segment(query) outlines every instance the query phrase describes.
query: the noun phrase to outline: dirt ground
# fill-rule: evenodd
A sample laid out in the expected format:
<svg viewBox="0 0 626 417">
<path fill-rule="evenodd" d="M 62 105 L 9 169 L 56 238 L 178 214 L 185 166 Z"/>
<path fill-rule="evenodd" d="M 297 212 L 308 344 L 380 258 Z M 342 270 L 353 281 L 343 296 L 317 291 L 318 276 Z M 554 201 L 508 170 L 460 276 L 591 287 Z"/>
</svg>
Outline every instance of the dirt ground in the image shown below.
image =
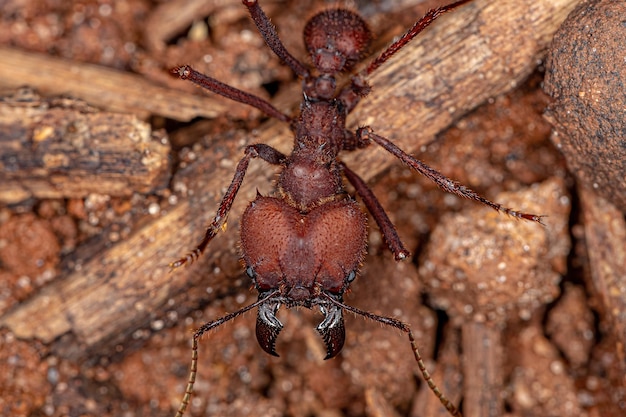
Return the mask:
<svg viewBox="0 0 626 417">
<path fill-rule="evenodd" d="M 447 176 L 508 207 L 544 215 L 545 226 L 517 220 L 444 192 L 397 161 L 368 181 L 412 254 L 410 260 L 396 263 L 370 217 L 368 252 L 361 272 L 345 299 L 346 303 L 376 314 L 396 317 L 411 324 L 427 367 L 444 393 L 470 416 L 618 416 L 626 414 L 622 337 L 606 310 L 605 295 L 594 279 L 588 253 L 604 250 L 591 246 L 583 207 L 585 198 L 550 139 L 551 127 L 542 115 L 550 100 L 541 89 L 545 69 L 540 63 L 531 75 L 508 93 L 491 98 L 421 148 L 418 157 Z M 103 177 L 59 177 L 73 192 L 26 195 L 0 204 L 0 416 L 174 416 L 186 387 L 191 357 L 190 339 L 194 328 L 255 301 L 256 294 L 238 261 L 236 220 L 208 248 L 220 253 L 220 258 L 167 274 L 168 257 L 162 260 L 163 276 L 180 283 L 180 291 L 151 287 L 148 270 L 142 269 L 142 244 L 166 231 L 161 224 L 187 202 L 204 214 L 188 226 L 188 242 L 166 242 L 180 257 L 200 239 L 217 206 L 203 206 L 202 194 L 221 197 L 237 163 L 221 156 L 237 151 L 268 122 L 259 112 L 224 99 L 215 117 L 184 121 L 155 114 L 121 115 L 114 119 L 150 132 L 136 145 L 163 162 L 136 165 L 115 149 L 99 149 L 100 156 L 110 156 L 111 170 L 95 169 Z M 422 379 L 404 333 L 346 313 L 346 345 L 338 358 L 324 362 L 325 348 L 315 329 L 322 316 L 317 311 L 282 309 L 278 316 L 285 326 L 276 344 L 280 358 L 270 357 L 259 348 L 254 333 L 254 312 L 242 316 L 200 339 L 197 382 L 187 415 L 264 416 L 442 416 L 446 413 Z M 139 75 L 153 84 L 203 94 L 167 74 L 167 69 L 186 62 L 220 80 L 266 98 L 280 108 L 299 94 L 299 81 L 266 50 L 240 1 L 164 2 L 155 0 L 97 1 L 3 1 L 0 17 L 0 46 L 67 60 L 68 65 L 88 63 Z M 79 332 L 71 318 L 56 321 L 54 302 L 81 305 L 72 290 L 82 275 L 104 280 L 110 277 L 96 273 L 111 266 L 99 256 L 116 253 L 138 267 L 132 280 L 150 296 L 161 297 L 160 307 L 139 316 L 124 314 L 109 322 L 99 321 L 100 315 L 123 302 L 127 288 L 118 288 L 119 299 L 104 296 L 85 311 L 89 324 Z M 383 43 L 435 3 L 354 1 Z M 17 90 L 0 82 L 1 95 L 20 103 L 24 120 L 59 108 L 56 120 L 63 120 L 78 109 L 83 117 L 73 125 L 99 136 L 94 126 L 109 126 L 94 115 L 112 109 L 94 109 L 56 102 L 43 92 L 27 90 L 34 98 L 16 100 Z M 298 34 L 282 38 L 288 49 L 303 57 L 300 33 L 305 20 L 321 6 L 303 7 L 299 1 L 272 1 L 262 3 L 281 33 Z M 46 171 L 66 151 L 49 148 L 26 155 L 42 156 Z M 21 165 L 28 182 L 37 175 L 34 163 Z M 275 178 L 274 169 L 254 160 L 267 178 Z M 50 132 L 30 128 L 33 143 Z M 36 311 L 11 319 L 26 306 L 38 306 Z M 227 176 L 195 174 L 223 168 Z M 265 179 L 257 186 L 263 194 L 272 189 Z M 0 159 L 8 173 L 14 160 Z M 16 137 L 5 135 L 0 140 L 9 144 Z M 202 188 L 212 180 L 218 181 L 213 189 Z M 115 171 L 118 164 L 134 167 Z M 622 212 L 613 221 L 625 221 Z"/>
</svg>

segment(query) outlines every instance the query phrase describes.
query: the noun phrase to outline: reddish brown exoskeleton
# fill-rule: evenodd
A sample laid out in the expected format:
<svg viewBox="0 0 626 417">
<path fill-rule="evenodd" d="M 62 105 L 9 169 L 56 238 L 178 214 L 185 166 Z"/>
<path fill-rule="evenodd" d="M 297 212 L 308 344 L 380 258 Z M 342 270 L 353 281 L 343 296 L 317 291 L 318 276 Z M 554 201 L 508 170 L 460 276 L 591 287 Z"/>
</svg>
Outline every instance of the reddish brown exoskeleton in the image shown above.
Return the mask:
<svg viewBox="0 0 626 417">
<path fill-rule="evenodd" d="M 224 84 L 184 66 L 173 69 L 173 73 L 213 92 L 259 109 L 268 115 L 289 123 L 295 137 L 294 149 L 288 156 L 264 144 L 249 145 L 236 168 L 235 175 L 202 241 L 191 253 L 170 265 L 177 268 L 198 258 L 225 223 L 251 159 L 258 158 L 282 168 L 273 196 L 258 196 L 246 209 L 241 220 L 241 249 L 246 271 L 259 293 L 258 301 L 235 312 L 203 325 L 193 336 L 192 370 L 177 416 L 182 416 L 190 400 L 196 375 L 198 340 L 204 333 L 254 308 L 258 308 L 256 335 L 260 345 L 268 354 L 275 355 L 275 342 L 283 326 L 275 316 L 280 306 L 319 307 L 325 319 L 316 327 L 328 349 L 326 359 L 336 356 L 342 349 L 345 337 L 343 309 L 399 329 L 408 335 L 417 364 L 425 380 L 452 416 L 461 413 L 438 389 L 425 368 L 409 325 L 396 319 L 372 314 L 344 304 L 343 295 L 355 278 L 365 253 L 367 238 L 366 216 L 342 185 L 342 175 L 350 182 L 373 217 L 396 260 L 404 259 L 409 253 L 402 243 L 395 228 L 372 192 L 361 178 L 338 159 L 340 151 L 353 151 L 376 143 L 448 192 L 476 201 L 518 218 L 541 223 L 541 216 L 514 211 L 492 202 L 425 165 L 367 127 L 351 132 L 346 129 L 346 117 L 370 91 L 366 78 L 440 15 L 471 1 L 465 0 L 431 10 L 360 72 L 353 75 L 346 86 L 337 88 L 335 75 L 351 70 L 364 56 L 371 38 L 370 30 L 362 18 L 350 10 L 335 8 L 320 12 L 310 19 L 304 29 L 304 42 L 314 66 L 313 73 L 286 50 L 269 20 L 255 0 L 243 0 L 268 47 L 302 79 L 303 99 L 298 116 L 293 118 L 279 111 L 265 100 Z"/>
</svg>

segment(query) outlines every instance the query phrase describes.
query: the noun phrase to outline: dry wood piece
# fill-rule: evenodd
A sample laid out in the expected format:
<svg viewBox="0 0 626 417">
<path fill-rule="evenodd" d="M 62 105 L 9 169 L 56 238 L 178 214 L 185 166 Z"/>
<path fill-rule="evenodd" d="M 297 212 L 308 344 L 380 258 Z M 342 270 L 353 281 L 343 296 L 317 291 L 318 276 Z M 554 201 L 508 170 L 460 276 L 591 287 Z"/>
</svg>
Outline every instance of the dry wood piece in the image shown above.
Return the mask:
<svg viewBox="0 0 626 417">
<path fill-rule="evenodd" d="M 222 24 L 229 23 L 247 13 L 241 6 L 240 2 L 225 2 L 218 0 L 174 0 L 161 3 L 149 16 L 145 26 L 144 34 L 148 48 L 161 53 L 167 46 L 168 41 L 190 28 L 188 37 L 192 39 L 198 39 L 193 28 L 202 26 L 201 17 L 210 16 L 211 20 L 218 21 Z M 276 0 L 263 1 L 263 8 L 270 14 Z M 201 34 L 204 30 L 196 32 Z"/>
<path fill-rule="evenodd" d="M 205 209 L 219 201 L 226 178 L 231 176 L 233 168 L 227 161 L 240 153 L 233 150 L 235 140 L 230 136 L 214 141 L 214 149 L 200 155 L 197 163 L 179 172 L 172 186 L 185 194 L 180 203 L 165 215 L 138 230 L 128 239 L 97 255 L 63 280 L 56 280 L 31 298 L 0 318 L 0 325 L 7 325 L 17 337 L 30 338 L 35 337 L 47 344 L 56 340 L 52 347 L 60 356 L 85 359 L 96 352 L 105 352 L 124 340 L 140 326 L 145 326 L 150 318 L 163 312 L 167 300 L 190 287 L 206 288 L 206 269 L 220 271 L 212 276 L 209 285 L 216 288 L 234 285 L 225 278 L 235 276 L 240 272 L 237 252 L 235 227 L 229 227 L 229 232 L 223 233 L 222 242 L 212 248 L 209 255 L 192 268 L 186 269 L 189 274 L 184 280 L 181 273 L 170 275 L 168 264 L 197 242 L 197 232 L 202 230 L 213 213 Z M 251 184 L 246 192 L 242 191 L 233 208 L 232 218 L 237 219 L 249 199 L 254 197 L 255 190 Z M 248 173 L 248 178 L 258 178 L 263 183 L 270 184 L 272 172 L 259 164 L 253 164 Z M 288 132 L 269 128 L 266 133 L 284 137 Z M 214 164 L 215 157 L 226 161 L 222 164 Z"/>
<path fill-rule="evenodd" d="M 228 108 L 222 101 L 213 97 L 185 93 L 179 90 L 158 86 L 143 77 L 92 64 L 80 63 L 35 53 L 31 53 L 0 46 L 0 86 L 14 88 L 27 85 L 46 95 L 65 95 L 82 99 L 94 106 L 116 112 L 134 114 L 137 118 L 145 120 L 151 115 L 158 115 L 180 121 L 188 121 L 196 117 L 214 117 Z"/>
<path fill-rule="evenodd" d="M 163 133 L 153 133 L 147 123 L 139 121 L 134 115 L 100 112 L 80 101 L 65 99 L 43 101 L 35 94 L 28 90 L 20 90 L 14 94 L 0 99 L 0 167 L 2 179 L 0 183 L 0 202 L 15 203 L 31 197 L 42 198 L 79 198 L 94 193 L 116 196 L 129 195 L 135 192 L 147 193 L 167 185 L 169 177 L 169 145 Z"/>
<path fill-rule="evenodd" d="M 503 415 L 504 407 L 502 401 L 502 389 L 504 377 L 501 373 L 503 358 L 502 334 L 501 329 L 486 323 L 469 322 L 462 326 L 463 352 L 465 359 L 463 369 L 465 392 L 465 404 L 464 413 L 469 416 L 498 417 Z"/>
<path fill-rule="evenodd" d="M 145 27 L 145 34 L 147 47 L 156 51 L 163 51 L 166 47 L 166 42 L 175 35 L 180 33 L 198 19 L 198 16 L 206 16 L 213 12 L 216 7 L 215 2 L 211 1 L 197 0 L 175 0 L 160 4 L 150 15 Z"/>
<path fill-rule="evenodd" d="M 71 353 L 81 358 L 97 350 L 101 353 L 114 349 L 116 343 L 161 312 L 167 299 L 203 282 L 207 285 L 206 271 L 212 270 L 210 285 L 216 285 L 227 276 L 240 274 L 236 247 L 238 215 L 256 193 L 256 188 L 267 189 L 274 172 L 258 161 L 253 161 L 230 216 L 229 229 L 198 263 L 184 272 L 178 271 L 175 276 L 167 273 L 167 262 L 176 259 L 195 244 L 233 175 L 234 165 L 241 157 L 241 143 L 229 137 L 215 141 L 211 151 L 198 152 L 198 161 L 174 180 L 174 188 L 189 191 L 179 205 L 162 217 L 138 230 L 128 239 L 101 253 L 62 281 L 53 283 L 27 302 L 0 318 L 0 325 L 6 325 L 20 337 L 38 337 L 47 342 L 55 341 L 55 349 L 65 355 Z M 513 87 L 531 71 L 553 33 L 575 1 L 528 1 L 498 2 L 494 5 L 479 1 L 466 6 L 463 12 L 449 15 L 406 49 L 407 54 L 418 59 L 407 62 L 404 55 L 390 61 L 372 81 L 374 89 L 371 100 L 364 101 L 353 118 L 355 124 L 370 124 L 382 134 L 398 138 L 397 143 L 411 153 L 463 113 L 477 106 L 488 97 Z M 291 141 L 289 127 L 272 122 L 260 129 L 255 140 L 286 151 Z M 363 177 L 370 178 L 395 160 L 373 148 L 359 153 L 358 160 L 367 172 Z M 417 72 L 409 76 L 397 70 L 414 66 Z M 419 86 L 401 86 L 415 79 Z M 401 125 L 405 128 L 397 134 L 392 131 Z M 400 107 L 390 107 L 391 103 L 398 100 Z M 375 101 L 380 93 L 384 101 Z M 429 51 L 440 51 L 438 57 Z"/>
<path fill-rule="evenodd" d="M 463 12 L 442 16 L 440 24 L 434 25 L 400 51 L 394 59 L 379 69 L 371 79 L 373 91 L 350 115 L 351 127 L 371 125 L 377 133 L 388 138 L 405 151 L 416 152 L 446 126 L 490 97 L 506 92 L 520 84 L 536 67 L 545 54 L 555 31 L 579 1 L 573 0 L 507 0 L 498 2 L 476 1 L 464 7 Z M 370 149 L 343 158 L 361 175 L 367 179 L 388 165 L 390 157 L 383 149 Z"/>
</svg>

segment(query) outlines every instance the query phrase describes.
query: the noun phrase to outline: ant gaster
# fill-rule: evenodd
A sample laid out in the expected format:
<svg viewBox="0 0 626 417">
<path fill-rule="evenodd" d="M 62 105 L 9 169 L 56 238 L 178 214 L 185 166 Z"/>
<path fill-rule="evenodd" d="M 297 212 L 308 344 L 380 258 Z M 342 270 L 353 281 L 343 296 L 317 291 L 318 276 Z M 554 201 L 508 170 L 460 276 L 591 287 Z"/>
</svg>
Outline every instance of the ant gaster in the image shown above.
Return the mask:
<svg viewBox="0 0 626 417">
<path fill-rule="evenodd" d="M 302 79 L 303 96 L 299 115 L 293 118 L 281 112 L 265 100 L 227 85 L 185 66 L 174 68 L 172 73 L 224 97 L 255 107 L 270 116 L 289 123 L 295 137 L 294 149 L 288 156 L 269 146 L 262 144 L 248 145 L 216 214 L 200 244 L 190 254 L 170 264 L 173 269 L 193 262 L 203 253 L 209 243 L 224 226 L 251 159 L 259 158 L 282 169 L 273 196 L 258 195 L 248 206 L 241 219 L 241 252 L 246 271 L 260 295 L 256 302 L 200 327 L 193 336 L 191 373 L 177 416 L 181 417 L 189 403 L 196 377 L 198 340 L 204 333 L 254 308 L 258 308 L 256 335 L 260 346 L 268 353 L 276 356 L 275 343 L 283 325 L 275 316 L 280 306 L 319 307 L 325 319 L 316 327 L 326 346 L 326 360 L 335 356 L 343 349 L 345 335 L 343 309 L 399 329 L 408 335 L 417 364 L 425 380 L 451 415 L 459 416 L 460 412 L 436 387 L 424 365 L 409 325 L 396 319 L 373 314 L 344 304 L 343 295 L 357 275 L 366 250 L 367 234 L 366 217 L 355 200 L 347 194 L 342 183 L 342 175 L 350 182 L 377 224 L 396 261 L 409 256 L 390 220 L 375 196 L 363 180 L 338 159 L 338 153 L 367 147 L 372 143 L 379 145 L 446 191 L 484 204 L 515 217 L 541 223 L 541 216 L 514 211 L 486 199 L 417 160 L 368 127 L 362 127 L 353 132 L 346 130 L 346 117 L 370 91 L 366 78 L 440 15 L 470 1 L 464 0 L 431 10 L 360 72 L 352 75 L 347 85 L 338 89 L 335 75 L 349 71 L 363 59 L 372 36 L 367 24 L 355 12 L 341 8 L 333 8 L 314 15 L 304 27 L 304 42 L 314 67 L 314 73 L 286 50 L 269 19 L 255 0 L 242 0 L 264 40 L 274 53 Z"/>
</svg>

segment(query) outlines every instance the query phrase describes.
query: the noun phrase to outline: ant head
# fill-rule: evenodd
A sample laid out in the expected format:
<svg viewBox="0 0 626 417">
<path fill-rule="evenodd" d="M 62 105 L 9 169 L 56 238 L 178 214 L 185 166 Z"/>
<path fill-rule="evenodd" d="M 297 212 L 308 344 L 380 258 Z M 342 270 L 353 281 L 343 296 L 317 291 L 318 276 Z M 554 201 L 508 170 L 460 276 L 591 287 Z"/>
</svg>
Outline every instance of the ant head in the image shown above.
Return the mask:
<svg viewBox="0 0 626 417">
<path fill-rule="evenodd" d="M 349 70 L 362 59 L 372 38 L 371 32 L 363 19 L 351 10 L 337 8 L 323 11 L 313 16 L 308 22 L 304 30 L 304 42 L 312 60 L 314 66 L 322 73 L 332 74 Z"/>
<path fill-rule="evenodd" d="M 341 308 L 337 304 L 355 277 L 365 252 L 367 236 L 366 218 L 355 201 L 346 199 L 324 203 L 304 213 L 279 198 L 257 196 L 241 217 L 241 248 L 247 274 L 251 277 L 262 298 L 274 294 L 260 305 L 257 323 L 257 338 L 261 347 L 267 352 L 276 356 L 274 345 L 282 325 L 275 315 L 280 305 L 311 307 L 318 305 L 325 317 L 317 328 L 327 346 L 327 359 L 335 356 L 342 348 L 345 335 Z"/>
</svg>

